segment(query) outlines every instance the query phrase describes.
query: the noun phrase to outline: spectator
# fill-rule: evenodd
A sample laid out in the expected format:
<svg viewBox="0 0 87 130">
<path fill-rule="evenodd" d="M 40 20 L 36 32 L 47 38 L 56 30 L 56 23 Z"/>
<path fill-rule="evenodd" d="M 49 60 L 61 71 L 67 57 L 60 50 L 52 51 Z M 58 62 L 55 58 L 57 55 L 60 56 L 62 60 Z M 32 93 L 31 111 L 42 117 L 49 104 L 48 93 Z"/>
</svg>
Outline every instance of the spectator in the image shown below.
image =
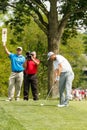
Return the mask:
<svg viewBox="0 0 87 130">
<path fill-rule="evenodd" d="M 72 68 L 70 64 L 67 59 L 60 55 L 57 55 L 52 52 L 49 52 L 48 55 L 48 60 L 51 59 L 49 60 L 53 61 L 54 73 L 54 77 L 55 83 L 58 79 L 59 83 L 59 88 L 60 102 L 58 105 L 58 107 L 63 107 L 68 105 L 71 94 L 72 86 L 72 82 L 74 78 L 74 74 L 72 70 Z M 64 90 L 66 90 L 66 94 L 65 92 L 66 95 L 64 97 Z"/>
<path fill-rule="evenodd" d="M 74 90 L 76 91 L 76 99 L 77 101 L 81 101 L 82 99 L 82 97 L 81 90 L 79 89 Z"/>
<path fill-rule="evenodd" d="M 29 99 L 29 95 L 30 85 L 31 85 L 32 94 L 33 96 L 33 100 L 38 100 L 38 93 L 37 80 L 37 76 L 38 66 L 40 62 L 36 57 L 36 52 L 35 51 L 31 53 L 31 58 L 30 59 L 26 59 L 25 63 L 24 64 L 25 70 L 24 74 L 25 72 L 24 77 L 24 90 L 23 94 L 24 96 L 24 100 L 28 100 Z"/>
<path fill-rule="evenodd" d="M 14 97 L 14 91 L 15 93 L 15 100 L 17 100 L 18 101 L 20 97 L 21 88 L 23 80 L 23 72 L 24 70 L 23 65 L 25 61 L 25 57 L 23 56 L 22 55 L 22 47 L 17 47 L 17 54 L 14 54 L 10 52 L 9 51 L 6 46 L 7 45 L 3 45 L 5 50 L 5 51 L 9 57 L 11 61 L 11 67 L 12 71 L 10 76 L 9 79 L 8 95 L 8 99 L 5 101 L 12 101 Z"/>
<path fill-rule="evenodd" d="M 87 88 L 85 91 L 85 99 L 87 99 Z"/>
</svg>

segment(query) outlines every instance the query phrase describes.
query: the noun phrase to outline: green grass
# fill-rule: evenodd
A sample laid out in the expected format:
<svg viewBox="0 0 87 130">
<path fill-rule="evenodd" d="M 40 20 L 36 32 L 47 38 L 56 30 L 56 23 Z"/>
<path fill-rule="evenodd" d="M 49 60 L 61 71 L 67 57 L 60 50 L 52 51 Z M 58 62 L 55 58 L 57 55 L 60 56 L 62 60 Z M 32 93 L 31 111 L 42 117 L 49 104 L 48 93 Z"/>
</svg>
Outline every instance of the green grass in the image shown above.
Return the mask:
<svg viewBox="0 0 87 130">
<path fill-rule="evenodd" d="M 4 101 L 5 98 L 0 98 L 0 130 L 87 130 L 87 101 L 70 101 L 69 107 L 61 108 L 59 108 L 56 106 L 58 102 L 57 100 L 47 100 L 46 102 L 43 100 L 36 101 L 36 102 L 32 100 L 27 101 L 23 101 L 22 99 L 18 102 L 15 101 L 9 102 Z M 45 105 L 44 106 L 40 106 L 41 103 L 45 103 Z"/>
</svg>

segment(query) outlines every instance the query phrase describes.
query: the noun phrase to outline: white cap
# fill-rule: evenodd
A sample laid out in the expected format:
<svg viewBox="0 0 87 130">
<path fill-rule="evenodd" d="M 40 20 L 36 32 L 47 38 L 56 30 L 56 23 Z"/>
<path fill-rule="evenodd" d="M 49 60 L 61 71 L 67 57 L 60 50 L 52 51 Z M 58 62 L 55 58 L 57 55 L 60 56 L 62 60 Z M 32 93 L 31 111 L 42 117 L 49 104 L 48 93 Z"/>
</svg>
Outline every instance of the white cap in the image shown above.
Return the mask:
<svg viewBox="0 0 87 130">
<path fill-rule="evenodd" d="M 36 52 L 34 51 L 30 53 L 33 55 L 36 55 Z"/>
<path fill-rule="evenodd" d="M 54 53 L 53 52 L 49 52 L 47 55 L 48 59 L 47 60 L 51 59 L 50 58 Z"/>
<path fill-rule="evenodd" d="M 22 51 L 23 50 L 22 47 L 17 47 L 17 49 L 20 49 Z"/>
</svg>

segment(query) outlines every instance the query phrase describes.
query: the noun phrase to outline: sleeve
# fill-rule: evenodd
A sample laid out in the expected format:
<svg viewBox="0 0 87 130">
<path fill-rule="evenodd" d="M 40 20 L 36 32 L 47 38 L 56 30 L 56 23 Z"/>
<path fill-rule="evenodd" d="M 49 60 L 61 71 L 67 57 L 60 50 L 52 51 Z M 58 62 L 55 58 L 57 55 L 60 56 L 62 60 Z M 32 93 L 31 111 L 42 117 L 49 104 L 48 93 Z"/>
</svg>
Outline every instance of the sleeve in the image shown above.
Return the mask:
<svg viewBox="0 0 87 130">
<path fill-rule="evenodd" d="M 63 61 L 62 57 L 58 56 L 57 55 L 57 59 L 58 65 L 63 62 Z"/>
<path fill-rule="evenodd" d="M 26 59 L 25 58 L 24 56 L 23 58 L 23 63 L 24 63 Z"/>
<path fill-rule="evenodd" d="M 54 70 L 58 69 L 59 64 L 57 63 L 59 62 L 53 62 Z"/>
<path fill-rule="evenodd" d="M 59 68 L 59 64 L 63 63 L 62 62 L 62 60 L 61 56 L 57 55 L 59 56 L 56 56 L 56 61 L 53 62 L 54 70 L 58 69 Z"/>
<path fill-rule="evenodd" d="M 10 59 L 12 59 L 14 55 L 13 53 L 10 53 L 9 56 Z"/>
</svg>

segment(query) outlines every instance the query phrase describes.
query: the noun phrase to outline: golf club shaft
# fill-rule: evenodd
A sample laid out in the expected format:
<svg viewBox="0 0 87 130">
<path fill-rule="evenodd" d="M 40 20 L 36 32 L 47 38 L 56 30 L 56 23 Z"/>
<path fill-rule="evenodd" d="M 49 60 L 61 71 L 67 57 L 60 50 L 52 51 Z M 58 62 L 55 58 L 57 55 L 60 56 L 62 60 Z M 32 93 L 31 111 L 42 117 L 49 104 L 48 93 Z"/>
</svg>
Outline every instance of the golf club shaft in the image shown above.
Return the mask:
<svg viewBox="0 0 87 130">
<path fill-rule="evenodd" d="M 54 87 L 54 85 L 53 85 L 50 90 L 45 100 L 47 100 L 51 92 Z"/>
</svg>

